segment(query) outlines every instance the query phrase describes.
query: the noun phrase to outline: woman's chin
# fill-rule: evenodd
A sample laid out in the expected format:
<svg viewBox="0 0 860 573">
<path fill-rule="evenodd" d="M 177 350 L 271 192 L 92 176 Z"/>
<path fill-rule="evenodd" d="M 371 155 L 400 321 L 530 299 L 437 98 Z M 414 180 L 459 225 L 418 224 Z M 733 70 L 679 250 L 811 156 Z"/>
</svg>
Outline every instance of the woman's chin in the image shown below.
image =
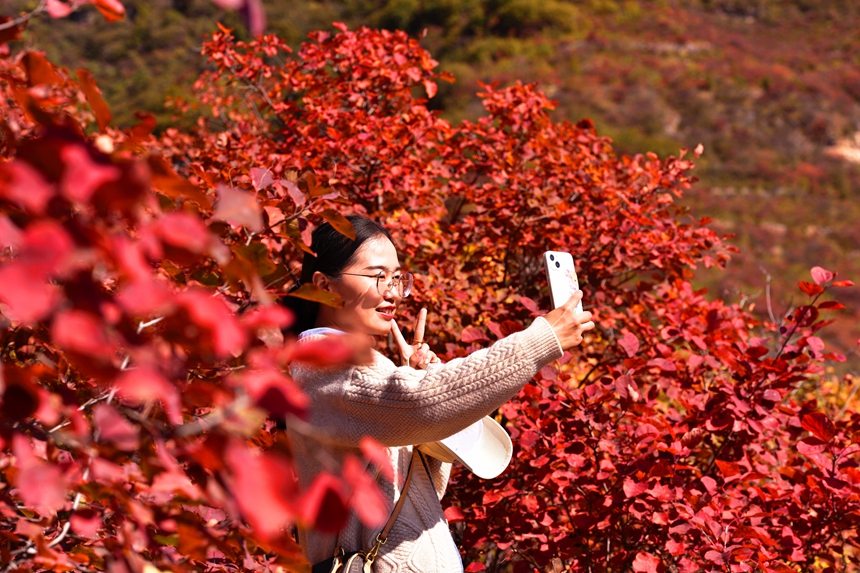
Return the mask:
<svg viewBox="0 0 860 573">
<path fill-rule="evenodd" d="M 384 336 L 390 333 L 393 316 L 390 318 L 385 318 L 381 315 L 374 320 L 371 328 L 375 336 Z"/>
</svg>

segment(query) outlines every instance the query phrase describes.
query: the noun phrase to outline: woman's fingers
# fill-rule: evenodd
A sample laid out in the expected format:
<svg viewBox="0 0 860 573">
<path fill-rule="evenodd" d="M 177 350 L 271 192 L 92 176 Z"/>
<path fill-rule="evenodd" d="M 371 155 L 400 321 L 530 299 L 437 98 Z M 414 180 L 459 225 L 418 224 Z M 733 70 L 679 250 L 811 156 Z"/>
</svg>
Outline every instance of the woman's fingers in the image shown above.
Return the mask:
<svg viewBox="0 0 860 573">
<path fill-rule="evenodd" d="M 427 308 L 422 308 L 419 312 L 415 325 L 413 337 L 413 345 L 423 343 L 426 323 L 427 313 Z"/>
<path fill-rule="evenodd" d="M 577 312 L 576 307 L 583 297 L 582 291 L 576 291 L 565 304 L 549 312 L 545 317 L 550 323 L 563 349 L 568 349 L 578 345 L 582 342 L 582 335 L 587 331 L 595 328 L 594 317 L 590 311 Z"/>
<path fill-rule="evenodd" d="M 401 354 L 404 354 L 404 350 L 408 350 L 410 346 L 403 336 L 395 320 L 392 320 L 390 329 L 401 352 Z"/>
</svg>

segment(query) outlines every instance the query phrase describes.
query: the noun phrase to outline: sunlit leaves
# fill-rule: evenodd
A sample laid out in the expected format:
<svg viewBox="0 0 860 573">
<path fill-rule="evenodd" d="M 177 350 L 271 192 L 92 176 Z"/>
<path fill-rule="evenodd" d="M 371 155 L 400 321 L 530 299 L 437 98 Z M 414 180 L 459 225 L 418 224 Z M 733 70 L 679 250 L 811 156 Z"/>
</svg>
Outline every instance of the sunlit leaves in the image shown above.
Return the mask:
<svg viewBox="0 0 860 573">
<path fill-rule="evenodd" d="M 102 97 L 99 89 L 91 72 L 81 68 L 76 71 L 83 92 L 95 115 L 99 129 L 103 130 L 107 127 L 113 117 Z M 122 5 L 115 0 L 99 0 L 96 4 L 98 7 L 103 5 L 107 7 L 112 7 L 122 9 Z M 113 19 L 122 19 L 121 15 Z M 125 14 L 123 11 L 118 14 Z"/>
<path fill-rule="evenodd" d="M 312 283 L 302 285 L 297 289 L 287 294 L 290 296 L 307 300 L 334 307 L 342 307 L 344 303 L 342 299 L 339 295 L 324 290 Z"/>
</svg>

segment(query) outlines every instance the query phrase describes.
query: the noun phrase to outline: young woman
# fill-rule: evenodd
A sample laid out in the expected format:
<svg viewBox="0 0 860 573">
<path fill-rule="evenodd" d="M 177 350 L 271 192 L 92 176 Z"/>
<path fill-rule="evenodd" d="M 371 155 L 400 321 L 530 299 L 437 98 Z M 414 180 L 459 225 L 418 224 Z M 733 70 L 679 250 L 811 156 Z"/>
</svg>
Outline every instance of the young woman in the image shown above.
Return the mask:
<svg viewBox="0 0 860 573">
<path fill-rule="evenodd" d="M 313 231 L 312 248 L 317 256 L 305 255 L 300 282 L 314 284 L 343 298 L 343 308 L 323 306 L 291 297 L 285 298 L 298 317 L 293 329 L 302 341 L 347 333 L 381 337 L 393 333 L 403 365 L 399 367 L 375 350 L 371 364 L 321 370 L 297 363 L 291 366 L 292 375 L 311 399 L 310 424 L 336 439 L 339 445 L 322 448 L 314 438 L 290 428 L 299 480 L 304 488 L 316 474 L 357 451 L 362 436 L 369 436 L 386 446 L 394 474 L 393 484 L 380 479 L 380 487 L 393 506 L 400 496 L 413 455 L 413 445 L 438 441 L 469 427 L 505 403 L 546 364 L 561 357 L 563 352 L 581 343 L 584 332 L 594 327 L 591 312 L 574 312 L 582 293 L 577 293 L 568 303 L 535 320 L 531 326 L 468 356 L 442 364 L 423 340 L 423 309 L 412 345 L 405 340 L 395 321 L 396 310 L 412 289 L 412 276 L 401 267 L 391 236 L 384 228 L 367 218 L 349 217 L 357 236 L 353 242 L 326 224 Z M 421 573 L 463 571 L 459 552 L 452 539 L 440 503 L 448 481 L 450 465 L 428 456 L 414 471 L 406 498 L 385 544 L 381 548 L 372 568 L 375 573 Z M 368 550 L 375 544 L 379 528 L 367 528 L 353 515 L 339 535 L 328 535 L 300 530 L 300 543 L 311 564 L 331 558 L 337 545 L 349 551 Z"/>
</svg>

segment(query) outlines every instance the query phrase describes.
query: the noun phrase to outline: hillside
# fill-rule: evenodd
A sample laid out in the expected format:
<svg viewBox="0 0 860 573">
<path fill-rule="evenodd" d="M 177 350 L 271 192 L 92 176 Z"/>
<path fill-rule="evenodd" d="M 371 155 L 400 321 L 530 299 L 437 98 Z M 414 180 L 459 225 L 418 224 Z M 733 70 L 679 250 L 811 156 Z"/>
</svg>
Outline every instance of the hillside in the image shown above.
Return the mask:
<svg viewBox="0 0 860 573">
<path fill-rule="evenodd" d="M 269 29 L 297 46 L 308 30 L 328 27 L 331 22 L 400 28 L 424 37 L 422 42 L 459 81 L 442 88 L 431 104 L 452 119 L 476 117 L 482 111 L 475 94 L 481 82 L 537 81 L 558 103 L 556 117 L 574 120 L 589 116 L 623 153 L 655 152 L 662 156 L 703 143 L 706 151 L 696 167 L 700 182 L 684 200 L 696 216 L 713 216 L 717 230 L 735 234 L 740 251 L 724 274 L 702 273 L 697 279 L 722 298 L 756 304 L 757 311 L 767 316 L 765 290 L 770 276 L 772 311 L 777 314 L 801 299 L 794 283 L 808 279 L 808 269 L 816 263 L 857 281 L 860 274 L 860 108 L 860 6 L 851 0 L 701 0 L 687 3 L 680 0 L 349 0 L 339 1 L 291 0 L 266 3 Z M 197 53 L 201 36 L 219 20 L 241 29 L 239 16 L 219 11 L 207 0 L 127 0 L 128 20 L 108 25 L 91 9 L 67 21 L 33 20 L 24 45 L 46 50 L 51 58 L 73 68 L 83 64 L 95 73 L 120 125 L 132 123 L 135 109 L 153 110 L 164 123 L 170 116 L 161 106 L 166 96 L 183 96 L 204 64 Z M 835 349 L 848 352 L 860 335 L 859 320 L 841 320 L 834 328 Z M 850 289 L 842 300 L 860 319 L 860 289 Z M 5 14 L 34 7 L 35 1 L 12 0 L 2 8 Z"/>
</svg>

